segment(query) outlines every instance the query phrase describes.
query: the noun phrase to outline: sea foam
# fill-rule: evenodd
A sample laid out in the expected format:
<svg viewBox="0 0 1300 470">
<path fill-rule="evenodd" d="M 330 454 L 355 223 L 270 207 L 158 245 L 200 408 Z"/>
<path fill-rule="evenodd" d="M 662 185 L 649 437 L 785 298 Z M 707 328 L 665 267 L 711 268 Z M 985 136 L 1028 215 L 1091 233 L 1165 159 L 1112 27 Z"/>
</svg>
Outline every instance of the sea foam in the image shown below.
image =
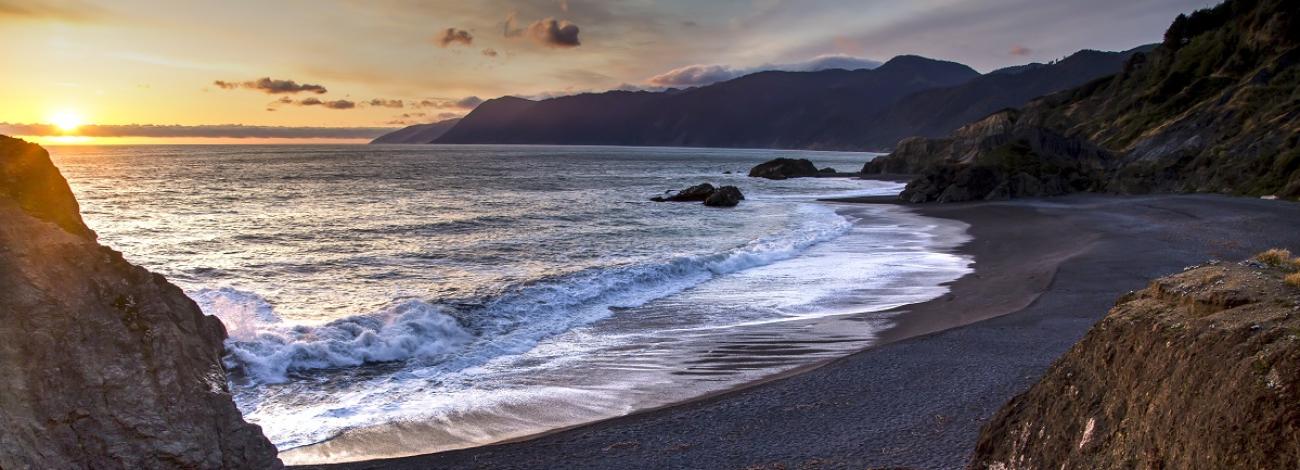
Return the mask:
<svg viewBox="0 0 1300 470">
<path fill-rule="evenodd" d="M 272 305 L 257 294 L 228 288 L 202 290 L 192 295 L 205 313 L 219 317 L 230 331 L 226 360 L 228 367 L 259 383 L 283 383 L 295 372 L 351 367 L 393 361 L 419 361 L 422 366 L 435 365 L 442 371 L 456 371 L 481 364 L 498 356 L 524 353 L 546 338 L 609 316 L 612 308 L 633 307 L 695 286 L 714 277 L 791 258 L 812 245 L 846 234 L 853 224 L 829 208 L 813 204 L 797 205 L 801 224 L 789 232 L 763 237 L 724 251 L 706 255 L 673 257 L 660 261 L 590 269 L 510 287 L 493 299 L 432 302 L 405 299 L 379 311 L 343 318 L 319 325 L 290 324 L 276 316 Z"/>
</svg>

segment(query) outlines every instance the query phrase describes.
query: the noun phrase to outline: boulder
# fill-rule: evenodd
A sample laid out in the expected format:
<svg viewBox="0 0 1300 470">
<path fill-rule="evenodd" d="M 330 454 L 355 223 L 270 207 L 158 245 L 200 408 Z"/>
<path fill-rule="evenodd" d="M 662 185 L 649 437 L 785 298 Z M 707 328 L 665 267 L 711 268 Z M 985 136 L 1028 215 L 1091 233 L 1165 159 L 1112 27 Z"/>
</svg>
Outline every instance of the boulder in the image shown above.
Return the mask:
<svg viewBox="0 0 1300 470">
<path fill-rule="evenodd" d="M 808 177 L 817 176 L 818 170 L 812 162 L 806 159 L 777 158 L 763 163 L 756 166 L 751 169 L 748 175 L 750 177 L 758 177 L 777 180 L 798 177 Z"/>
<path fill-rule="evenodd" d="M 704 206 L 717 207 L 733 207 L 739 204 L 740 201 L 745 199 L 740 190 L 734 186 L 723 186 L 708 197 L 704 202 Z"/>
<path fill-rule="evenodd" d="M 662 196 L 650 198 L 655 202 L 695 202 L 704 201 L 716 191 L 715 187 L 708 183 L 702 183 L 676 192 L 664 197 Z"/>
<path fill-rule="evenodd" d="M 1300 408 L 1296 402 L 1300 387 L 1300 341 L 1296 341 L 1300 325 L 1300 283 L 1287 285 L 1287 269 L 1252 261 L 1238 264 L 1214 262 L 1154 281 L 1144 290 L 1128 294 L 1029 389 L 1008 403 L 984 425 L 970 464 L 972 469 L 1271 468 L 1300 468 Z"/>
<path fill-rule="evenodd" d="M 829 167 L 826 167 L 819 170 L 818 173 L 824 175 L 832 175 L 838 173 L 836 172 L 838 171 L 833 168 Z"/>
<path fill-rule="evenodd" d="M 225 329 L 218 319 L 204 315 L 192 300 L 161 276 L 129 263 L 117 252 L 96 243 L 95 235 L 82 223 L 73 194 L 43 148 L 20 140 L 0 136 L 0 365 L 0 391 L 0 468 L 94 468 L 119 469 L 190 468 L 279 468 L 276 448 L 262 435 L 259 427 L 245 422 L 231 397 L 222 360 Z"/>
</svg>

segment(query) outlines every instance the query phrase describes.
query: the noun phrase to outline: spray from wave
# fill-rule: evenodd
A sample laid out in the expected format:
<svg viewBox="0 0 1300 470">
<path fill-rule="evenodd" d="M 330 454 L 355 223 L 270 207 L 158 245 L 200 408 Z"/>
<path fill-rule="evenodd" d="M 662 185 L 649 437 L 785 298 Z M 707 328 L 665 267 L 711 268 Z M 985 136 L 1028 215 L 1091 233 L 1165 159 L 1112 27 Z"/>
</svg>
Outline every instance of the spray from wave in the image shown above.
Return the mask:
<svg viewBox="0 0 1300 470">
<path fill-rule="evenodd" d="M 458 299 L 433 302 L 406 300 L 376 312 L 348 317 L 315 326 L 286 324 L 275 315 L 272 305 L 256 294 L 228 288 L 202 290 L 192 295 L 205 313 L 219 317 L 230 331 L 226 361 L 231 369 L 259 383 L 282 383 L 290 380 L 292 373 L 359 366 L 374 363 L 413 361 L 445 371 L 455 371 L 483 364 L 493 358 L 527 351 L 546 338 L 607 317 L 613 308 L 632 307 L 690 288 L 714 277 L 791 258 L 808 247 L 846 233 L 853 224 L 827 207 L 800 204 L 803 224 L 789 233 L 764 237 L 726 251 L 702 256 L 682 256 L 661 261 L 587 270 L 506 288 L 503 294 L 491 299 Z"/>
</svg>

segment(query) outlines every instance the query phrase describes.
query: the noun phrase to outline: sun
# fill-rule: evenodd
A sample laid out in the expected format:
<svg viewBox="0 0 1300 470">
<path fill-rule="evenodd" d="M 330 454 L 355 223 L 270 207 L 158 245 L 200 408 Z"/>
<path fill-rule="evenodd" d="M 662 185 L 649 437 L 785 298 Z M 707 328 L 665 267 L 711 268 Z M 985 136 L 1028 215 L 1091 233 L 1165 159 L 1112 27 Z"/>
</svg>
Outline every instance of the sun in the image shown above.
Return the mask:
<svg viewBox="0 0 1300 470">
<path fill-rule="evenodd" d="M 65 133 L 76 131 L 83 123 L 82 116 L 74 111 L 65 110 L 57 112 L 50 117 L 50 122 L 60 130 Z"/>
</svg>

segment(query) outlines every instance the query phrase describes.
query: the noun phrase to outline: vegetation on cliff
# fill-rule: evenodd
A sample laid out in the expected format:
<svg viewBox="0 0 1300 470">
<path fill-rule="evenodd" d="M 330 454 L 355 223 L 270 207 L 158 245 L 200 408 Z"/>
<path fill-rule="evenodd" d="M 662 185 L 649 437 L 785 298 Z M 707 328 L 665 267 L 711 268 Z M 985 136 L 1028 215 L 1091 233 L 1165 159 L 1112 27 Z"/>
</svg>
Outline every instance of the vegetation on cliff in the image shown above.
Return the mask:
<svg viewBox="0 0 1300 470">
<path fill-rule="evenodd" d="M 1169 192 L 1210 192 L 1300 198 L 1300 66 L 1300 3 L 1284 0 L 1230 0 L 1218 6 L 1181 17 L 1169 28 L 1164 42 L 1150 53 L 1133 55 L 1119 74 L 1033 101 L 1019 111 L 1013 126 L 980 137 L 986 142 L 972 155 L 943 154 L 926 159 L 913 153 L 932 144 L 911 143 L 863 170 L 872 172 L 901 167 L 926 174 L 911 194 L 913 200 L 937 200 L 951 186 L 964 186 L 960 176 L 975 167 L 1001 181 L 1008 181 L 1022 172 L 1021 163 L 1030 160 L 1056 162 L 1046 172 L 1093 168 L 1101 170 L 1070 190 L 1124 193 Z M 1033 145 L 1034 135 L 1048 135 L 1062 146 L 1044 150 Z M 968 188 L 969 200 L 1002 196 Z M 1102 152 L 1075 151 L 1071 147 L 1086 150 L 1094 146 Z M 1017 156 L 1010 163 L 997 155 Z"/>
</svg>

